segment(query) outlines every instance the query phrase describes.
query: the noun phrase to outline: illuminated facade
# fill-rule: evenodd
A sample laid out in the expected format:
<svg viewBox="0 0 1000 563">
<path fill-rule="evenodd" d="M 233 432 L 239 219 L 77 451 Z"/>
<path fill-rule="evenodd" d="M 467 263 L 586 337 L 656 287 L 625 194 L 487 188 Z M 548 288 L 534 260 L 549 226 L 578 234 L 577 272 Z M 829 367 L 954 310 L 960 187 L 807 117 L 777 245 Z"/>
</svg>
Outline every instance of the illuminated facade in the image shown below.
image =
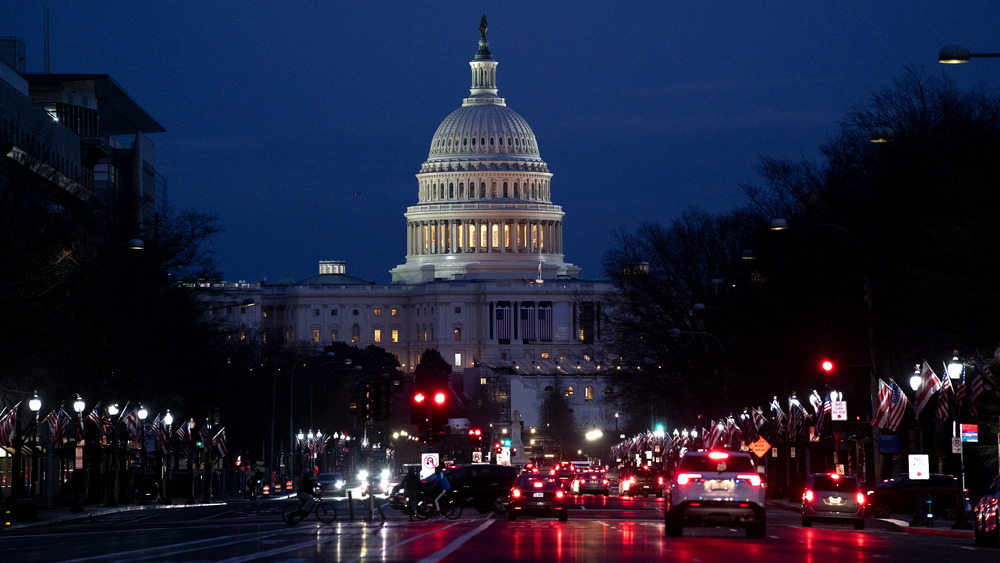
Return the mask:
<svg viewBox="0 0 1000 563">
<path fill-rule="evenodd" d="M 454 366 L 453 384 L 469 398 L 486 393 L 505 407 L 496 419 L 510 421 L 517 410 L 527 425 L 535 424 L 541 393 L 558 380 L 581 391 L 566 395 L 571 404 L 578 403 L 578 422 L 593 425 L 603 418 L 600 400 L 608 391 L 600 368 L 608 364 L 602 352 L 601 306 L 611 284 L 579 279 L 579 268 L 563 260 L 562 208 L 552 202 L 552 175 L 540 157 L 537 139 L 525 120 L 497 96 L 496 67 L 483 35 L 476 57 L 471 63 L 473 88 L 461 107 L 445 118 L 433 136 L 428 157 L 417 175 L 417 204 L 406 209 L 405 263 L 391 269 L 392 284 L 382 286 L 348 275 L 344 261 L 320 261 L 318 274 L 290 285 L 217 284 L 212 293 L 213 313 L 245 334 L 258 330 L 293 347 L 345 342 L 362 347 L 375 344 L 396 355 L 406 371 L 411 371 L 426 348 L 435 348 Z M 244 299 L 252 299 L 261 306 L 238 307 Z"/>
</svg>

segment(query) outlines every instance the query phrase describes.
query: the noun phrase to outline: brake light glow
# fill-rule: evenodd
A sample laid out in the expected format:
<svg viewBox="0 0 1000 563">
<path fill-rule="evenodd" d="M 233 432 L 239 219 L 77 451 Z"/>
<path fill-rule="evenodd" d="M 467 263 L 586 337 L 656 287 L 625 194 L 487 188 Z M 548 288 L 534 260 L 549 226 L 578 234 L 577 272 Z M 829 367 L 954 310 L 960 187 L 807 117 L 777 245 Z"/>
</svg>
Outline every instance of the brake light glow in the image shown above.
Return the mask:
<svg viewBox="0 0 1000 563">
<path fill-rule="evenodd" d="M 609 480 L 607 479 L 603 479 L 602 482 L 602 484 L 607 485 L 609 484 Z"/>
<path fill-rule="evenodd" d="M 534 481 L 533 483 L 533 487 L 536 488 L 541 488 L 543 487 L 543 483 L 540 481 Z"/>
<path fill-rule="evenodd" d="M 856 495 L 856 500 L 859 505 L 863 505 L 866 501 L 866 497 L 863 493 L 859 492 Z"/>
<path fill-rule="evenodd" d="M 728 459 L 729 455 L 727 452 L 713 451 L 709 453 L 710 459 L 719 460 Z"/>
<path fill-rule="evenodd" d="M 560 490 L 556 492 L 556 497 L 561 499 L 564 495 L 564 491 Z"/>
<path fill-rule="evenodd" d="M 838 480 L 842 477 L 838 474 L 837 474 L 833 473 L 835 474 L 830 474 L 830 478 L 834 480 Z"/>
<path fill-rule="evenodd" d="M 629 480 L 630 483 L 635 483 L 635 476 L 633 475 L 634 476 L 630 476 L 628 480 Z"/>
<path fill-rule="evenodd" d="M 664 483 L 664 481 L 663 476 L 659 476 L 658 479 L 658 484 L 662 486 Z"/>
<path fill-rule="evenodd" d="M 814 499 L 814 492 L 811 490 L 806 490 L 804 493 L 803 497 L 806 502 L 812 502 Z"/>
<path fill-rule="evenodd" d="M 677 475 L 677 485 L 687 485 L 690 481 L 703 478 L 701 474 L 689 473 L 681 473 Z"/>
<path fill-rule="evenodd" d="M 737 475 L 737 479 L 749 481 L 752 486 L 757 487 L 761 486 L 761 480 L 759 474 L 741 474 Z"/>
<path fill-rule="evenodd" d="M 519 498 L 521 495 L 521 491 L 518 489 L 516 488 L 512 490 L 512 496 L 515 498 Z"/>
</svg>

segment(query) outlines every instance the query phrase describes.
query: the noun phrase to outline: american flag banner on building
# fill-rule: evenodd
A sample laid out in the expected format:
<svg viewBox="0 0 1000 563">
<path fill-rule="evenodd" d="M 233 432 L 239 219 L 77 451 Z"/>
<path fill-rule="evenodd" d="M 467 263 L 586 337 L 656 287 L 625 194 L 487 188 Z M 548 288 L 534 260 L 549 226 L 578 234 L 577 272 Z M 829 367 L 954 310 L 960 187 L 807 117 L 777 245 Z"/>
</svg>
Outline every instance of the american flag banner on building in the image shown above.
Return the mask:
<svg viewBox="0 0 1000 563">
<path fill-rule="evenodd" d="M 0 446 L 12 446 L 16 427 L 16 413 L 20 403 L 4 411 L 0 411 Z"/>
<path fill-rule="evenodd" d="M 512 330 L 511 307 L 507 305 L 498 305 L 495 310 L 496 328 L 497 340 L 511 340 Z"/>
<path fill-rule="evenodd" d="M 536 311 L 534 306 L 521 306 L 519 316 L 520 326 L 519 326 L 521 338 L 527 340 L 533 340 L 537 339 L 536 322 Z"/>
<path fill-rule="evenodd" d="M 552 310 L 551 306 L 540 306 L 537 310 L 538 334 L 538 340 L 545 342 L 551 342 L 553 338 L 553 327 Z"/>
<path fill-rule="evenodd" d="M 930 367 L 928 363 L 924 361 L 920 372 L 921 382 L 915 401 L 915 412 L 918 417 L 925 406 L 929 403 L 932 396 L 937 392 L 940 387 L 941 383 L 937 376 Z"/>
<path fill-rule="evenodd" d="M 164 454 L 169 453 L 169 440 L 168 429 L 158 414 L 152 423 L 151 430 L 156 442 L 156 447 Z"/>
</svg>

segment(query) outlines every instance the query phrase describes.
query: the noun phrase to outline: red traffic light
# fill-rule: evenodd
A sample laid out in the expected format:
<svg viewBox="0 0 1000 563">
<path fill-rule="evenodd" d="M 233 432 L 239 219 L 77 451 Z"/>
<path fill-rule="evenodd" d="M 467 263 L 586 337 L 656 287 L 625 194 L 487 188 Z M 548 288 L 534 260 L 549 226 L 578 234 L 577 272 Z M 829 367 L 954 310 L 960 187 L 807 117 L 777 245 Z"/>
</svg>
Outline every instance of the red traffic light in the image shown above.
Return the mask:
<svg viewBox="0 0 1000 563">
<path fill-rule="evenodd" d="M 834 362 L 828 359 L 824 359 L 821 363 L 821 368 L 824 372 L 828 374 L 833 372 L 835 367 Z"/>
<path fill-rule="evenodd" d="M 470 436 L 479 437 L 481 436 L 481 430 L 477 429 L 470 429 L 468 433 Z"/>
<path fill-rule="evenodd" d="M 443 405 L 445 403 L 446 397 L 445 393 L 440 391 L 436 393 L 435 392 L 434 399 L 435 404 L 439 405 Z"/>
<path fill-rule="evenodd" d="M 413 398 L 415 403 L 421 404 L 425 401 L 426 397 L 422 392 L 417 392 L 414 396 Z"/>
</svg>

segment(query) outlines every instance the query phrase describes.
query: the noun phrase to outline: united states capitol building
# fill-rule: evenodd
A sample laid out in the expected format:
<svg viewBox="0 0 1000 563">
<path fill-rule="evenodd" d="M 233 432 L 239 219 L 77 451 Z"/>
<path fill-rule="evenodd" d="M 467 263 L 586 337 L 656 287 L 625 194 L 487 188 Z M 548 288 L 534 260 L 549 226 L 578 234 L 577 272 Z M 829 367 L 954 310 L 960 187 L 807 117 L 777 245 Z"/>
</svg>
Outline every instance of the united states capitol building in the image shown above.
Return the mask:
<svg viewBox="0 0 1000 563">
<path fill-rule="evenodd" d="M 456 110 L 442 120 L 431 140 L 429 154 L 417 172 L 417 203 L 406 209 L 405 262 L 391 269 L 391 285 L 381 285 L 351 276 L 346 262 L 321 259 L 316 275 L 288 285 L 224 283 L 212 285 L 210 314 L 218 317 L 242 337 L 276 338 L 287 346 L 320 346 L 332 342 L 379 346 L 396 355 L 406 372 L 412 371 L 425 349 L 436 348 L 453 366 L 452 384 L 459 396 L 470 398 L 485 391 L 503 407 L 495 415 L 499 423 L 521 420 L 525 428 L 538 425 L 538 413 L 545 390 L 560 384 L 581 429 L 613 425 L 614 412 L 604 399 L 613 392 L 610 362 L 604 344 L 614 337 L 601 322 L 605 298 L 613 292 L 610 283 L 579 279 L 580 269 L 565 260 L 563 232 L 564 211 L 554 202 L 552 178 L 535 136 L 527 122 L 498 96 L 497 65 L 489 50 L 484 19 L 478 49 L 471 62 L 471 91 Z M 252 299 L 256 306 L 241 306 Z"/>
</svg>

